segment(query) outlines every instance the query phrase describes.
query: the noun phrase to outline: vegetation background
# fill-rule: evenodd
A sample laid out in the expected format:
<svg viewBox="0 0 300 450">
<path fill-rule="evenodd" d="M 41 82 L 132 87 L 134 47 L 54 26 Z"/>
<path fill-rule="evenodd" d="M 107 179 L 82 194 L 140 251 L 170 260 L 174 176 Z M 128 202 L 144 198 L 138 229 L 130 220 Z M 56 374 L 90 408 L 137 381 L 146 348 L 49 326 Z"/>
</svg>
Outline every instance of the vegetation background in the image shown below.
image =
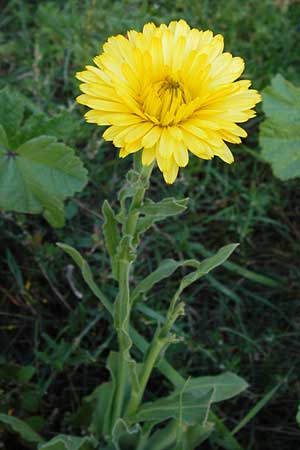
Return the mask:
<svg viewBox="0 0 300 450">
<path fill-rule="evenodd" d="M 133 28 L 140 29 L 148 20 L 160 23 L 183 17 L 193 26 L 224 34 L 226 50 L 243 57 L 246 62 L 245 78 L 251 79 L 255 88 L 262 90 L 276 73 L 280 73 L 295 84 L 300 84 L 300 2 L 291 0 L 171 0 L 164 1 L 120 0 L 80 0 L 57 1 L 11 0 L 0 4 L 0 89 L 25 100 L 27 117 L 33 114 L 38 118 L 35 122 L 38 133 L 50 126 L 52 134 L 75 148 L 89 171 L 89 185 L 66 205 L 67 223 L 62 229 L 53 229 L 40 217 L 0 213 L 0 290 L 1 312 L 0 409 L 25 419 L 50 437 L 57 432 L 78 429 L 77 411 L 83 397 L 108 376 L 104 366 L 108 350 L 114 346 L 114 335 L 104 319 L 104 312 L 83 283 L 77 270 L 55 245 L 57 240 L 75 246 L 88 258 L 106 291 L 113 293 L 116 288 L 108 276 L 106 255 L 101 232 L 101 204 L 106 197 L 115 202 L 115 195 L 131 162 L 130 158 L 119 160 L 116 150 L 101 139 L 102 128 L 84 123 L 81 108 L 73 101 L 79 91 L 74 75 L 98 53 L 107 37 Z M 240 247 L 228 264 L 190 290 L 185 297 L 187 314 L 177 331 L 185 340 L 168 353 L 168 359 L 185 373 L 204 375 L 231 369 L 251 383 L 247 392 L 218 411 L 230 428 L 235 426 L 275 385 L 279 387 L 266 405 L 238 436 L 246 450 L 290 450 L 299 448 L 300 430 L 296 418 L 300 389 L 299 381 L 300 359 L 300 245 L 300 180 L 282 182 L 275 179 L 269 166 L 262 161 L 258 144 L 258 126 L 263 117 L 260 106 L 258 117 L 246 124 L 250 136 L 241 147 L 232 146 L 237 161 L 230 167 L 217 160 L 205 163 L 195 158 L 173 186 L 166 186 L 158 172 L 154 174 L 150 194 L 154 198 L 170 195 L 190 197 L 190 207 L 185 215 L 151 230 L 142 243 L 139 257 L 138 277 L 154 269 L 162 257 L 201 257 L 230 242 L 240 242 Z M 173 289 L 172 281 L 162 284 L 153 292 L 148 305 L 165 311 L 164 293 Z M 147 335 L 157 319 L 149 309 L 140 328 Z M 21 447 L 10 437 L 4 437 L 2 448 L 10 450 Z M 153 390 L 158 396 L 168 386 L 153 379 Z"/>
</svg>

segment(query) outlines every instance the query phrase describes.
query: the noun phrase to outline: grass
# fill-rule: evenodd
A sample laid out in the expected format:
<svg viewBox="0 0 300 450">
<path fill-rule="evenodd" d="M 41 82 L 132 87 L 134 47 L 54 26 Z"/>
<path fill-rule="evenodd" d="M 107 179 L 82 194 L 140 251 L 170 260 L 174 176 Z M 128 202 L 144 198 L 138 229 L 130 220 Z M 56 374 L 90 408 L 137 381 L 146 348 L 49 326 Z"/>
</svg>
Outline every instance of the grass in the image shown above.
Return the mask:
<svg viewBox="0 0 300 450">
<path fill-rule="evenodd" d="M 300 45 L 299 41 L 300 5 L 297 1 L 183 0 L 170 1 L 104 0 L 26 2 L 11 0 L 5 4 L 0 17 L 0 88 L 7 85 L 20 91 L 27 99 L 27 114 L 42 111 L 52 116 L 65 111 L 79 127 L 68 136 L 66 143 L 76 147 L 90 174 L 89 186 L 67 205 L 67 224 L 63 229 L 53 230 L 40 217 L 0 214 L 1 327 L 3 395 L 0 402 L 1 410 L 9 409 L 24 417 L 35 416 L 48 435 L 77 426 L 75 414 L 82 398 L 99 382 L 99 377 L 108 377 L 103 365 L 108 352 L 115 344 L 115 340 L 94 297 L 85 287 L 77 271 L 67 267 L 71 263 L 54 244 L 57 240 L 73 245 L 88 258 L 106 292 L 113 295 L 115 288 L 109 277 L 101 227 L 101 203 L 106 197 L 115 202 L 115 192 L 122 184 L 124 174 L 131 162 L 118 160 L 116 152 L 101 139 L 101 130 L 83 122 L 81 108 L 75 105 L 74 98 L 79 92 L 73 74 L 101 50 L 101 45 L 109 35 L 124 32 L 129 28 L 140 28 L 145 21 L 153 20 L 158 23 L 184 16 L 193 26 L 212 29 L 225 35 L 226 49 L 246 59 L 246 77 L 252 78 L 255 88 L 262 89 L 278 71 L 294 83 L 300 83 Z M 300 345 L 299 326 L 299 202 L 300 194 L 299 181 L 282 183 L 274 178 L 269 167 L 260 160 L 257 139 L 257 125 L 262 118 L 261 114 L 247 125 L 250 136 L 244 146 L 234 149 L 237 163 L 229 167 L 215 160 L 207 163 L 195 159 L 172 188 L 164 185 L 159 174 L 155 174 L 150 194 L 154 198 L 170 195 L 190 197 L 190 207 L 186 214 L 148 232 L 142 243 L 136 277 L 141 277 L 156 267 L 162 257 L 201 257 L 230 242 L 241 242 L 229 263 L 186 292 L 187 315 L 178 328 L 185 341 L 169 351 L 168 359 L 185 373 L 196 375 L 231 370 L 245 377 L 251 386 L 246 395 L 226 404 L 219 412 L 234 429 L 260 399 L 279 383 L 280 387 L 260 413 L 237 435 L 247 450 L 290 450 L 298 448 L 300 432 L 295 419 L 299 394 Z M 178 276 L 158 286 L 149 297 L 147 307 L 165 310 L 168 292 L 175 289 Z M 11 364 L 32 365 L 36 370 L 33 381 L 21 382 Z M 145 335 L 156 320 L 145 314 L 141 327 Z M 153 387 L 158 393 L 167 386 L 153 380 Z M 15 443 L 6 438 L 5 444 L 8 449 L 15 449 Z"/>
</svg>

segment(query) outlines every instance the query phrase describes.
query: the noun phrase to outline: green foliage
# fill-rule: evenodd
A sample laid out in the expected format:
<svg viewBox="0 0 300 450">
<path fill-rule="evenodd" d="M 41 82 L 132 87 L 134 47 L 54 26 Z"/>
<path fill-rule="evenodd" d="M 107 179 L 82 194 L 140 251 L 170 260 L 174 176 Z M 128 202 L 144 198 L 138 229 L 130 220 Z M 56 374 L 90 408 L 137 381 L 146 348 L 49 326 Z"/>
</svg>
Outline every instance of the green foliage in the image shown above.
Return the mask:
<svg viewBox="0 0 300 450">
<path fill-rule="evenodd" d="M 37 433 L 28 425 L 23 421 L 15 417 L 4 414 L 0 414 L 0 423 L 14 432 L 20 435 L 21 438 L 26 442 L 30 444 L 36 444 L 43 443 L 44 439 Z"/>
<path fill-rule="evenodd" d="M 65 145 L 57 142 L 56 138 L 66 134 L 63 128 L 72 129 L 72 127 L 64 115 L 49 120 L 42 114 L 31 116 L 22 128 L 21 126 L 23 120 L 26 101 L 21 95 L 14 91 L 10 92 L 7 88 L 0 90 L 0 96 L 4 106 L 0 113 L 0 208 L 9 211 L 35 214 L 42 213 L 52 226 L 59 227 L 64 226 L 64 209 L 63 204 L 64 200 L 82 189 L 87 181 L 87 173 L 79 159 L 75 155 L 73 150 Z M 49 132 L 55 136 L 39 135 Z"/>
<path fill-rule="evenodd" d="M 0 151 L 0 174 L 1 178 L 0 191 L 0 207 L 5 210 L 32 214 L 43 213 L 44 217 L 54 226 L 63 226 L 64 222 L 63 200 L 82 189 L 86 182 L 86 172 L 78 158 L 74 156 L 73 150 L 63 144 L 57 143 L 54 137 L 43 136 L 33 139 L 23 144 L 15 151 L 9 150 L 7 141 L 2 140 Z"/>
<path fill-rule="evenodd" d="M 39 450 L 92 450 L 97 448 L 97 442 L 95 439 L 88 437 L 78 437 L 63 435 L 58 435 L 50 441 L 38 447 Z"/>
<path fill-rule="evenodd" d="M 300 87 L 296 87 L 291 83 L 284 79 L 280 74 L 272 79 L 271 85 L 264 90 L 263 101 L 263 108 L 266 115 L 266 120 L 260 125 L 260 144 L 262 148 L 262 155 L 265 160 L 271 164 L 275 176 L 282 180 L 286 180 L 300 176 Z"/>
</svg>

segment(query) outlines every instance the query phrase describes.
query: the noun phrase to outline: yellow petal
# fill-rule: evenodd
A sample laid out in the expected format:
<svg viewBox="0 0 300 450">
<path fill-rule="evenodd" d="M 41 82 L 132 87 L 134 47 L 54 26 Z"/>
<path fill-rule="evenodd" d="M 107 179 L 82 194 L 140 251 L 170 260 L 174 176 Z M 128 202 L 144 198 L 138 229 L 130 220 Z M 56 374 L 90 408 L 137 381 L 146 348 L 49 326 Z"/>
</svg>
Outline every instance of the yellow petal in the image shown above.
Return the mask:
<svg viewBox="0 0 300 450">
<path fill-rule="evenodd" d="M 171 166 L 170 170 L 166 171 L 163 171 L 163 177 L 167 184 L 173 184 L 178 174 L 178 166 L 174 161 Z"/>
<path fill-rule="evenodd" d="M 142 163 L 144 166 L 148 166 L 154 161 L 155 157 L 155 147 L 151 147 L 149 148 L 144 148 L 142 154 Z"/>
</svg>

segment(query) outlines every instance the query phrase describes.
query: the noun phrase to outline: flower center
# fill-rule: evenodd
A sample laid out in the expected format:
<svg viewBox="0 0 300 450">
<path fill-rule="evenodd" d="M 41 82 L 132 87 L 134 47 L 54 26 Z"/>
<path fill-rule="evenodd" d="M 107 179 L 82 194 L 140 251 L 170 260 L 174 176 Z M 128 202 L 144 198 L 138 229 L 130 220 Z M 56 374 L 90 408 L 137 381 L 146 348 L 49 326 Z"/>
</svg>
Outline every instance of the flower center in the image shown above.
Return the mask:
<svg viewBox="0 0 300 450">
<path fill-rule="evenodd" d="M 168 126 L 177 122 L 177 114 L 181 106 L 186 104 L 191 100 L 189 95 L 179 81 L 168 76 L 163 79 L 152 84 L 145 92 L 143 98 L 143 111 L 157 121 L 163 126 Z"/>
</svg>

